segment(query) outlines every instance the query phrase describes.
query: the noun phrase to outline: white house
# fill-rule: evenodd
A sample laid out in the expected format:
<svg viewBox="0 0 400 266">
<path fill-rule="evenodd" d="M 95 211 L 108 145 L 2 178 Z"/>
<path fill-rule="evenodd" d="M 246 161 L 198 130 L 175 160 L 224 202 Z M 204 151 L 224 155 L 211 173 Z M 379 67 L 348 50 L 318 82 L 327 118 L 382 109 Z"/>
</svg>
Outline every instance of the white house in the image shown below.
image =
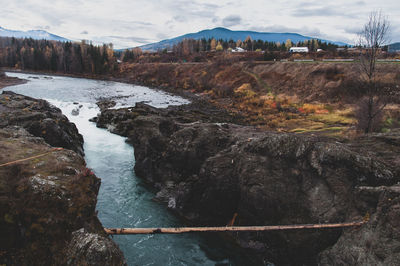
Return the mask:
<svg viewBox="0 0 400 266">
<path fill-rule="evenodd" d="M 289 52 L 296 53 L 308 53 L 309 51 L 308 47 L 291 47 L 289 50 Z"/>
<path fill-rule="evenodd" d="M 240 47 L 236 47 L 235 49 L 232 49 L 232 52 L 246 52 L 246 50 Z"/>
</svg>

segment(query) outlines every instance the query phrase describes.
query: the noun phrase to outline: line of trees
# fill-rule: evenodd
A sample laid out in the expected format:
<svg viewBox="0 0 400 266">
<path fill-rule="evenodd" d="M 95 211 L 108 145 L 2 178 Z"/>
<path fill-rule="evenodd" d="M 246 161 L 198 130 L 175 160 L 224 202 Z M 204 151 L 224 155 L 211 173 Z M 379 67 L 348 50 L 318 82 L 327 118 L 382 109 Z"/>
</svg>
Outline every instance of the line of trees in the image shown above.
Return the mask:
<svg viewBox="0 0 400 266">
<path fill-rule="evenodd" d="M 227 41 L 222 39 L 217 40 L 213 38 L 205 39 L 205 38 L 197 40 L 193 39 L 185 39 L 178 43 L 173 46 L 171 50 L 176 54 L 181 55 L 186 55 L 201 52 L 224 50 L 235 49 L 233 48 L 239 47 L 244 49 L 248 51 L 267 51 L 271 52 L 276 51 L 288 51 L 290 47 L 297 46 L 308 47 L 310 51 L 316 51 L 317 49 L 330 50 L 335 50 L 339 46 L 334 44 L 322 42 L 322 41 L 317 39 L 307 40 L 300 42 L 294 43 L 289 39 L 285 42 L 272 42 L 260 40 L 253 40 L 249 35 L 244 41 L 240 40 L 235 41 L 231 39 Z M 162 51 L 167 52 L 167 48 Z"/>
<path fill-rule="evenodd" d="M 112 44 L 100 46 L 96 46 L 92 44 L 88 44 L 84 41 L 79 43 L 51 41 L 45 40 L 35 40 L 31 38 L 20 39 L 5 37 L 0 37 L 0 66 L 5 67 L 11 67 L 26 70 L 37 70 L 70 73 L 80 73 L 103 74 L 114 71 L 117 67 L 117 63 Z"/>
</svg>

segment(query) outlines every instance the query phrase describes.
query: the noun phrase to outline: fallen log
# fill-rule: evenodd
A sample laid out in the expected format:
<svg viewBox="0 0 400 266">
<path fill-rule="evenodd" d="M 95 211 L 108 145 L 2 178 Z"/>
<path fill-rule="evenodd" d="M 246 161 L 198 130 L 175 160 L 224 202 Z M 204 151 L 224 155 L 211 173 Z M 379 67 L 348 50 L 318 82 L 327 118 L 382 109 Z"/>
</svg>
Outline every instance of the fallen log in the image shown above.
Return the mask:
<svg viewBox="0 0 400 266">
<path fill-rule="evenodd" d="M 244 231 L 264 231 L 287 230 L 310 229 L 342 228 L 347 227 L 356 227 L 365 224 L 367 220 L 362 221 L 346 223 L 315 224 L 310 224 L 288 225 L 264 226 L 236 226 L 214 227 L 187 227 L 165 228 L 104 228 L 105 232 L 110 235 L 141 234 L 176 234 L 192 232 L 224 232 L 231 231 L 235 232 Z"/>
</svg>

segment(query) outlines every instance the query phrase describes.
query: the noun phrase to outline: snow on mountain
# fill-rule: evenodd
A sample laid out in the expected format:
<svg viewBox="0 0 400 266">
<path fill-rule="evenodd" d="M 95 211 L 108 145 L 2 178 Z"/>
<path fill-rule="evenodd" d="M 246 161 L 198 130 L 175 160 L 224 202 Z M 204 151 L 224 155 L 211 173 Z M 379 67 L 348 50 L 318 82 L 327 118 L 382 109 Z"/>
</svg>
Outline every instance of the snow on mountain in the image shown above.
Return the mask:
<svg viewBox="0 0 400 266">
<path fill-rule="evenodd" d="M 10 30 L 0 27 L 0 37 L 8 37 L 23 38 L 27 38 L 38 39 L 38 40 L 42 39 L 60 41 L 64 42 L 69 40 L 60 36 L 52 34 L 46 31 L 42 30 L 38 30 L 20 31 Z"/>
</svg>

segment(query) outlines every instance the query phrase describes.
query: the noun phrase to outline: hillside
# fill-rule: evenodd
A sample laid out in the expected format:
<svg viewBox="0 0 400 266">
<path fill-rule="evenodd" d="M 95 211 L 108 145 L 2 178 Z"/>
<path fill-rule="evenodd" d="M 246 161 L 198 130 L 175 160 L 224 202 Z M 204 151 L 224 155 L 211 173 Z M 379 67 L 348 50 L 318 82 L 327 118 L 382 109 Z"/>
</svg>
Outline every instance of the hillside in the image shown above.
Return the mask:
<svg viewBox="0 0 400 266">
<path fill-rule="evenodd" d="M 389 52 L 393 52 L 400 51 L 400 42 L 398 42 L 396 43 L 390 44 L 389 47 Z"/>
<path fill-rule="evenodd" d="M 345 63 L 325 63 L 267 62 L 263 63 L 235 62 L 234 58 L 224 58 L 213 62 L 191 63 L 124 63 L 120 65 L 120 73 L 113 75 L 123 81 L 136 83 L 168 90 L 174 93 L 189 91 L 202 95 L 215 104 L 232 113 L 241 115 L 245 117 L 245 124 L 251 124 L 265 129 L 290 132 L 310 132 L 343 133 L 354 126 L 354 103 L 360 97 L 357 93 L 357 85 L 354 81 L 359 73 L 356 65 Z M 400 67 L 396 64 L 380 64 L 379 69 L 384 75 L 378 77 L 384 80 L 391 80 L 398 84 L 400 77 L 398 73 Z M 397 111 L 387 116 L 394 121 L 390 124 L 396 126 L 400 121 Z"/>
<path fill-rule="evenodd" d="M 141 50 L 156 50 L 171 47 L 175 44 L 185 39 L 208 39 L 213 38 L 218 39 L 229 40 L 231 39 L 235 41 L 240 40 L 245 40 L 249 36 L 254 40 L 260 40 L 272 42 L 284 42 L 288 39 L 295 43 L 316 38 L 312 37 L 305 36 L 295 33 L 272 33 L 266 32 L 244 31 L 234 31 L 221 27 L 216 28 L 204 30 L 196 33 L 191 33 L 176 37 L 171 39 L 167 39 L 159 42 L 140 46 Z M 331 43 L 339 45 L 346 45 L 345 43 L 332 41 L 328 40 L 320 40 L 327 43 Z"/>
<path fill-rule="evenodd" d="M 10 30 L 0 27 L 0 37 L 5 37 L 26 38 L 30 38 L 38 40 L 44 39 L 48 40 L 52 40 L 64 42 L 69 41 L 69 40 L 60 36 L 52 34 L 46 31 L 42 30 L 38 30 L 20 31 Z"/>
</svg>

